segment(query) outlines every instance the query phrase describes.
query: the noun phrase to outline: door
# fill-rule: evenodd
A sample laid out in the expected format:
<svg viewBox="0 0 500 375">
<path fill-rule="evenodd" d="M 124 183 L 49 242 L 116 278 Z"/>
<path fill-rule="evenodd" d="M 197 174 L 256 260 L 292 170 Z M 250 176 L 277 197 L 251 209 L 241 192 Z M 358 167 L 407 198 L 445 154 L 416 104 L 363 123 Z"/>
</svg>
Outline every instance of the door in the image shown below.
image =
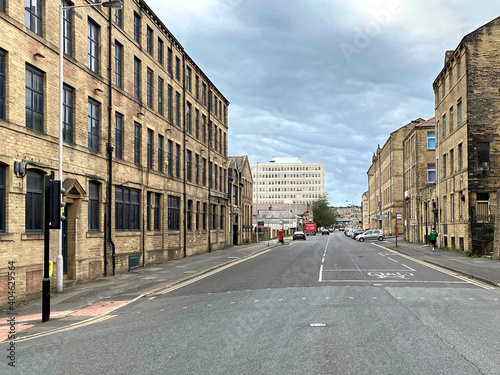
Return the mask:
<svg viewBox="0 0 500 375">
<path fill-rule="evenodd" d="M 238 215 L 236 215 L 234 216 L 233 229 L 233 245 L 238 245 Z"/>
</svg>

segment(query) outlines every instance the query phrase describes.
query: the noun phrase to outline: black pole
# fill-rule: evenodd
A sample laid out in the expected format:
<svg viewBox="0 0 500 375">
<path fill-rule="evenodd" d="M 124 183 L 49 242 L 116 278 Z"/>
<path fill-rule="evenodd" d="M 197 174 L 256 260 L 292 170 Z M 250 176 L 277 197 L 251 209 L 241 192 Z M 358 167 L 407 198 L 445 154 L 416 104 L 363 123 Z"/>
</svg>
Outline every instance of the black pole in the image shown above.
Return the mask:
<svg viewBox="0 0 500 375">
<path fill-rule="evenodd" d="M 50 230 L 49 232 L 50 210 L 50 176 L 45 176 L 45 191 L 44 220 L 44 271 L 42 295 L 42 322 L 48 321 L 50 317 L 50 289 L 49 266 L 49 254 L 50 246 L 49 239 Z"/>
</svg>

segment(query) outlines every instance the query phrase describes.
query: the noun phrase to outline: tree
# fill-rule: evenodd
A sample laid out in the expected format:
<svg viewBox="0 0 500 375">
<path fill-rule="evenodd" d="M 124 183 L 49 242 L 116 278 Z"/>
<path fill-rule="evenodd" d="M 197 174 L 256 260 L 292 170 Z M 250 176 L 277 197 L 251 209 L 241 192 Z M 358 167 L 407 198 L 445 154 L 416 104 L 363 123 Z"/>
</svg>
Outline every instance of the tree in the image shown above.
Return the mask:
<svg viewBox="0 0 500 375">
<path fill-rule="evenodd" d="M 336 216 L 329 206 L 327 194 L 325 194 L 320 198 L 312 202 L 312 208 L 314 220 L 318 227 L 329 227 L 334 225 L 336 221 Z"/>
</svg>

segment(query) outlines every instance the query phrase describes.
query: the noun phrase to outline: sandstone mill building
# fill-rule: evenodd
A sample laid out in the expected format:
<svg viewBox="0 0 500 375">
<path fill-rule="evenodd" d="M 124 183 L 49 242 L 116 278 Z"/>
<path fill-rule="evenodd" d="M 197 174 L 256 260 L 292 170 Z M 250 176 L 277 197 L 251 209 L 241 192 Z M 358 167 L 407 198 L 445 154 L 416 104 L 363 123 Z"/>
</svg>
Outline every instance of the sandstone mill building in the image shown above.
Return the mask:
<svg viewBox="0 0 500 375">
<path fill-rule="evenodd" d="M 250 232 L 252 182 L 249 166 L 240 162 L 230 167 L 228 152 L 228 100 L 190 56 L 181 44 L 143 0 L 124 0 L 122 9 L 96 6 L 89 0 L 63 1 L 64 9 L 62 43 L 59 38 L 60 0 L 0 1 L 0 189 L 0 290 L 4 290 L 7 262 L 16 262 L 18 298 L 41 292 L 43 272 L 43 177 L 52 175 L 58 180 L 59 160 L 59 143 L 62 139 L 62 181 L 65 220 L 61 231 L 65 281 L 72 282 L 112 275 L 140 266 L 217 250 L 245 241 L 249 234 L 233 235 L 233 231 Z M 59 47 L 63 49 L 62 135 L 59 131 Z M 58 253 L 59 230 L 51 230 L 50 259 L 56 261 Z M 238 208 L 238 202 L 244 202 L 246 208 Z"/>
</svg>

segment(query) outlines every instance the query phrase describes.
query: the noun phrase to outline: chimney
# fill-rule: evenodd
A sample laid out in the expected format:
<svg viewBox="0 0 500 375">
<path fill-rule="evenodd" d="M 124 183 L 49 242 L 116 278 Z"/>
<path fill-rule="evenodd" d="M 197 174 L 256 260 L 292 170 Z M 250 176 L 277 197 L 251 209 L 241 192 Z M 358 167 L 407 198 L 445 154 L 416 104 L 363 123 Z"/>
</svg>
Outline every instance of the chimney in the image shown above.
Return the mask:
<svg viewBox="0 0 500 375">
<path fill-rule="evenodd" d="M 449 50 L 445 52 L 445 59 L 444 63 L 446 66 L 446 64 L 450 57 L 454 54 L 454 50 Z"/>
</svg>

